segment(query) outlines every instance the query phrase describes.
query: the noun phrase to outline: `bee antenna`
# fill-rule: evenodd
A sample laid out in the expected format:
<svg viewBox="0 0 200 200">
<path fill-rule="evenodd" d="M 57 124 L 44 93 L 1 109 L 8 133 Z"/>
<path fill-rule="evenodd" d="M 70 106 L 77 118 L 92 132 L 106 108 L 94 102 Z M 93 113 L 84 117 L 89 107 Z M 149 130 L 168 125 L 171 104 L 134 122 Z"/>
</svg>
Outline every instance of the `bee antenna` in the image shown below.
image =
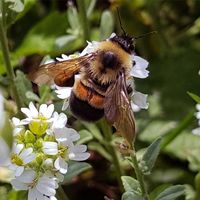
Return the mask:
<svg viewBox="0 0 200 200">
<path fill-rule="evenodd" d="M 119 7 L 117 7 L 117 12 L 118 18 L 120 25 L 121 30 L 122 30 L 124 35 L 126 35 L 126 31 L 124 29 L 122 25 L 121 16 L 120 17 Z"/>
<path fill-rule="evenodd" d="M 146 35 L 157 34 L 157 31 L 153 31 L 151 32 L 150 32 L 140 35 L 136 37 L 134 37 L 134 39 L 138 39 L 148 36 Z"/>
</svg>

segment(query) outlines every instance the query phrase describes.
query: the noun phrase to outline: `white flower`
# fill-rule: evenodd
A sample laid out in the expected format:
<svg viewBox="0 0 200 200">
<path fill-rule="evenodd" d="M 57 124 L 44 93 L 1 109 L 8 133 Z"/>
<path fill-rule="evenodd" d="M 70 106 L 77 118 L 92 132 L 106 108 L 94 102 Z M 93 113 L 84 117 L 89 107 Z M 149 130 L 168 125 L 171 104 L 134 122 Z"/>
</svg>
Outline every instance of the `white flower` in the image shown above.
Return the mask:
<svg viewBox="0 0 200 200">
<path fill-rule="evenodd" d="M 37 177 L 37 173 L 33 170 L 26 170 L 22 175 L 11 181 L 11 183 L 16 190 L 28 190 L 28 200 L 48 200 L 46 199 L 52 200 L 56 200 L 55 196 L 56 192 L 57 187 L 58 189 L 58 184 L 56 178 L 49 177 L 47 174 L 43 174 L 41 177 Z"/>
<path fill-rule="evenodd" d="M 192 133 L 196 135 L 200 135 L 200 104 L 198 104 L 196 105 L 197 113 L 196 111 L 195 115 L 198 121 L 198 125 L 199 127 L 195 129 L 192 130 Z"/>
<path fill-rule="evenodd" d="M 35 159 L 36 156 L 34 152 L 33 154 L 33 150 L 32 148 L 28 148 L 26 149 L 23 144 L 14 144 L 13 150 L 9 167 L 9 169 L 13 170 L 15 172 L 15 176 L 20 176 L 23 172 L 25 168 L 25 164 L 26 165 Z"/>
<path fill-rule="evenodd" d="M 58 147 L 60 155 L 55 161 L 54 163 L 54 167 L 61 173 L 63 174 L 67 173 L 68 167 L 68 163 L 67 163 L 69 159 L 72 160 L 80 161 L 88 159 L 88 158 L 90 155 L 90 154 L 86 152 L 87 148 L 86 145 L 74 145 L 73 142 L 77 141 L 80 137 L 80 136 L 74 129 L 65 127 L 61 129 L 55 129 L 55 137 L 59 144 Z"/>
<path fill-rule="evenodd" d="M 75 146 L 71 146 L 69 150 L 69 158 L 70 160 L 81 161 L 88 159 L 90 155 L 87 151 L 86 153 L 87 149 L 87 146 L 85 145 L 73 145 Z"/>
<path fill-rule="evenodd" d="M 81 55 L 78 53 L 74 53 L 76 54 L 72 54 L 68 56 L 64 54 L 61 54 L 61 58 L 57 57 L 56 58 L 57 61 L 63 61 L 72 59 L 77 58 Z"/>
<path fill-rule="evenodd" d="M 148 77 L 149 71 L 145 69 L 147 68 L 149 63 L 144 59 L 138 56 L 133 55 L 132 57 L 134 62 L 135 62 L 135 64 L 132 68 L 130 74 L 131 76 L 139 78 L 144 78 Z"/>
<path fill-rule="evenodd" d="M 72 89 L 72 87 L 62 87 L 56 86 L 56 88 L 55 92 L 57 93 L 57 97 L 61 99 L 64 99 L 64 104 L 63 102 L 62 110 L 66 110 L 68 108 L 69 104 L 69 99 Z"/>
<path fill-rule="evenodd" d="M 66 143 L 66 145 L 73 142 L 78 141 L 76 140 L 80 139 L 80 136 L 77 131 L 71 128 L 64 127 L 60 129 L 55 129 L 54 132 L 56 140 L 60 143 Z"/>
<path fill-rule="evenodd" d="M 93 41 L 91 42 L 87 41 L 88 44 L 85 48 L 81 53 L 80 56 L 83 56 L 90 53 L 94 52 L 96 49 L 97 47 L 98 49 L 98 47 L 100 43 L 101 42 Z"/>
<path fill-rule="evenodd" d="M 54 105 L 52 104 L 48 106 L 46 104 L 42 104 L 39 108 L 39 112 L 36 108 L 32 102 L 29 103 L 29 108 L 21 108 L 21 110 L 27 117 L 26 119 L 22 120 L 22 122 L 27 124 L 31 122 L 32 121 L 36 121 L 45 120 L 46 122 L 50 122 L 52 121 L 51 117 L 53 113 L 54 109 Z"/>
<path fill-rule="evenodd" d="M 148 109 L 149 104 L 147 102 L 147 96 L 149 95 L 145 94 L 144 94 L 140 92 L 134 91 L 132 95 L 132 98 L 131 105 L 134 112 L 137 112 L 141 109 Z"/>
<path fill-rule="evenodd" d="M 52 121 L 53 120 L 52 124 L 48 130 L 45 132 L 49 135 L 53 135 L 55 129 L 57 129 L 65 127 L 65 126 L 67 122 L 67 116 L 63 113 L 57 114 L 59 113 L 55 112 L 54 113 L 52 117 Z"/>
<path fill-rule="evenodd" d="M 71 93 L 72 87 L 60 87 L 56 85 L 56 89 L 55 92 L 57 93 L 57 97 L 61 99 L 65 99 L 69 98 L 69 97 Z"/>
<path fill-rule="evenodd" d="M 24 122 L 20 121 L 21 120 L 15 117 L 12 118 L 12 123 L 14 127 L 12 128 L 14 128 L 13 131 L 13 135 L 15 136 L 21 133 L 26 129 L 24 128 L 26 127 L 22 126 L 26 124 L 26 122 L 22 123 Z"/>
<path fill-rule="evenodd" d="M 60 173 L 65 174 L 66 174 L 68 169 L 68 165 L 66 161 L 61 157 L 60 156 L 55 160 L 54 165 L 55 167 Z"/>
</svg>

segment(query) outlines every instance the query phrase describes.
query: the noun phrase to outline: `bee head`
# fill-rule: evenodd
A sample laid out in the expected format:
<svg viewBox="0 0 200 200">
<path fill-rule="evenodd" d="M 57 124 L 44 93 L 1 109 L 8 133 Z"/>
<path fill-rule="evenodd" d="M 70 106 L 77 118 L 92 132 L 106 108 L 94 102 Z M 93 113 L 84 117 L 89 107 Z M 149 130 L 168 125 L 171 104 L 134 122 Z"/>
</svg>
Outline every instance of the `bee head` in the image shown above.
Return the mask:
<svg viewBox="0 0 200 200">
<path fill-rule="evenodd" d="M 127 35 L 128 34 L 124 34 L 120 36 L 116 35 L 115 36 L 110 38 L 111 41 L 115 42 L 120 45 L 122 49 L 123 49 L 130 54 L 132 54 L 134 52 L 135 48 L 135 42 L 134 38 Z"/>
</svg>

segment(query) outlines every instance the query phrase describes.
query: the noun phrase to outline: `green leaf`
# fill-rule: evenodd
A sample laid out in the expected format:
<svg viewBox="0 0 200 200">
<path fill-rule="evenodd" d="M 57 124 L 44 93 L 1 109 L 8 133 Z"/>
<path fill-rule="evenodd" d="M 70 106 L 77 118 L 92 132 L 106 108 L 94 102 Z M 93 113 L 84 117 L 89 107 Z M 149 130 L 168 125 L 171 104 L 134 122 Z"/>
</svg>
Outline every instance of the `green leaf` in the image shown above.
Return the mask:
<svg viewBox="0 0 200 200">
<path fill-rule="evenodd" d="M 25 94 L 26 98 L 31 101 L 35 101 L 39 102 L 40 100 L 41 99 L 37 96 L 39 95 L 37 95 L 31 91 L 27 91 Z"/>
<path fill-rule="evenodd" d="M 93 123 L 83 122 L 81 122 L 85 127 L 86 128 L 89 130 L 94 137 L 95 138 L 100 141 L 103 141 L 103 136 L 102 136 L 100 131 L 97 126 Z"/>
<path fill-rule="evenodd" d="M 128 191 L 124 193 L 123 194 L 121 200 L 143 200 L 145 199 L 141 196 L 133 193 L 133 192 Z"/>
<path fill-rule="evenodd" d="M 125 191 L 130 191 L 135 193 L 136 194 L 141 195 L 141 188 L 139 182 L 135 179 L 129 176 L 123 176 L 121 177 L 122 181 Z"/>
<path fill-rule="evenodd" d="M 28 105 L 30 101 L 31 100 L 26 97 L 26 93 L 31 91 L 32 93 L 32 86 L 31 82 L 27 79 L 24 73 L 18 70 L 16 73 L 15 84 L 16 82 L 18 92 L 22 102 L 23 102 L 27 105 Z"/>
<path fill-rule="evenodd" d="M 157 196 L 156 200 L 171 200 L 176 199 L 176 198 L 181 196 L 185 194 L 185 186 L 181 185 L 174 185 L 176 186 L 172 186 L 166 189 Z"/>
<path fill-rule="evenodd" d="M 88 144 L 88 148 L 91 150 L 92 150 L 96 151 L 104 157 L 111 162 L 112 162 L 112 159 L 110 155 L 107 151 L 100 143 L 96 142 L 91 142 Z"/>
<path fill-rule="evenodd" d="M 194 100 L 198 103 L 200 104 L 200 97 L 197 95 L 193 93 L 189 92 L 186 93 Z"/>
<path fill-rule="evenodd" d="M 160 148 L 161 138 L 159 138 L 153 142 L 146 150 L 140 162 L 141 166 L 141 170 L 142 170 L 144 174 L 149 173 L 151 172 L 152 168 L 153 168 L 157 158 L 159 154 Z"/>
<path fill-rule="evenodd" d="M 160 185 L 153 190 L 150 194 L 150 200 L 155 200 L 156 197 L 163 191 L 167 188 L 171 186 L 171 184 L 163 184 L 161 185 Z"/>
<path fill-rule="evenodd" d="M 54 47 L 55 39 L 60 35 L 64 33 L 67 26 L 63 23 L 59 23 L 58 27 L 58 22 L 62 22 L 66 20 L 66 14 L 55 12 L 51 12 L 50 14 L 35 25 L 28 33 L 20 46 L 14 53 L 15 56 L 18 57 L 34 54 L 34 53 L 46 55 L 44 54 L 57 54 L 59 51 L 56 52 Z"/>
<path fill-rule="evenodd" d="M 93 139 L 93 137 L 91 133 L 87 130 L 83 129 L 85 130 L 81 130 L 79 131 L 80 135 L 80 138 L 77 143 L 78 144 L 82 144 L 87 142 Z"/>
<path fill-rule="evenodd" d="M 73 35 L 66 35 L 58 37 L 55 41 L 56 48 L 64 48 L 75 41 L 77 38 L 77 36 Z"/>
<path fill-rule="evenodd" d="M 70 26 L 73 31 L 75 30 L 79 30 L 81 26 L 80 26 L 78 13 L 76 8 L 74 6 L 70 6 L 67 11 L 68 23 L 69 21 Z"/>
<path fill-rule="evenodd" d="M 27 200 L 27 192 L 25 191 L 20 191 L 12 190 L 8 193 L 8 197 L 7 200 L 20 200 L 18 199 L 23 200 Z"/>
<path fill-rule="evenodd" d="M 41 104 L 45 102 L 49 99 L 51 95 L 50 91 L 50 89 L 51 91 L 50 86 L 46 85 L 41 85 L 39 88 L 40 103 Z"/>
<path fill-rule="evenodd" d="M 199 198 L 200 193 L 195 191 L 193 187 L 190 185 L 186 184 L 184 185 L 185 187 L 185 199 L 188 200 L 194 200 L 196 195 L 197 198 L 198 196 Z"/>
<path fill-rule="evenodd" d="M 145 127 L 144 132 L 143 130 L 139 136 L 139 137 L 142 141 L 151 142 L 157 138 L 162 136 L 164 135 L 171 130 L 176 127 L 176 122 L 172 121 L 168 121 L 154 120 Z"/>
<path fill-rule="evenodd" d="M 87 10 L 87 17 L 88 19 L 91 15 L 95 7 L 96 3 L 97 0 L 90 0 L 90 2 L 88 6 L 86 4 Z"/>
<path fill-rule="evenodd" d="M 64 177 L 64 180 L 62 184 L 65 184 L 70 182 L 72 178 L 92 168 L 93 167 L 89 164 L 85 162 L 69 162 L 69 164 L 68 171 Z"/>
<path fill-rule="evenodd" d="M 103 40 L 109 37 L 113 31 L 114 27 L 114 22 L 113 17 L 110 11 L 107 10 L 103 12 L 101 17 L 100 28 L 100 40 Z"/>
</svg>

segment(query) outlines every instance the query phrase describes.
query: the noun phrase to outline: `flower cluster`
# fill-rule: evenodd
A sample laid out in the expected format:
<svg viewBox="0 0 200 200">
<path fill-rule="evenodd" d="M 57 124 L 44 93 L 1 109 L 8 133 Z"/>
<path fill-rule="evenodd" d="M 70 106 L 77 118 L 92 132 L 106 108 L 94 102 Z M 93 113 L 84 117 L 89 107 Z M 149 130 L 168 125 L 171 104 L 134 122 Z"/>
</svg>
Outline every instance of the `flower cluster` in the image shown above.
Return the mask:
<svg viewBox="0 0 200 200">
<path fill-rule="evenodd" d="M 149 71 L 145 68 L 147 68 L 149 63 L 144 59 L 140 57 L 135 55 L 131 55 L 131 58 L 134 64 L 130 72 L 130 78 L 132 77 L 139 78 L 143 79 L 148 77 L 149 73 Z M 148 95 L 142 93 L 137 91 L 133 91 L 131 98 L 131 105 L 134 112 L 137 112 L 141 109 L 146 109 L 148 108 L 147 97 Z M 99 42 L 94 41 L 92 42 L 88 42 L 88 44 L 84 50 L 79 54 L 72 55 L 68 56 L 63 54 L 61 58 L 55 58 L 59 61 L 69 60 L 69 59 L 80 56 L 83 56 L 90 53 L 95 51 L 96 48 L 98 48 Z M 72 88 L 70 87 L 60 87 L 56 86 L 56 90 L 55 91 L 57 94 L 58 98 L 63 99 L 64 99 L 64 103 L 62 108 L 63 110 L 67 109 L 68 105 L 68 101 L 71 91 Z M 115 33 L 114 33 L 109 37 L 111 38 L 115 36 Z M 133 80 L 132 78 L 132 83 L 130 84 L 133 84 Z M 77 78 L 76 76 L 75 79 Z"/>
<path fill-rule="evenodd" d="M 21 120 L 17 118 L 13 118 L 12 120 L 14 128 L 13 132 L 14 136 L 14 143 L 9 164 L 9 168 L 15 172 L 15 178 L 11 182 L 14 188 L 18 190 L 28 190 L 28 200 L 55 200 L 56 189 L 58 188 L 58 184 L 63 181 L 64 176 L 62 176 L 68 172 L 68 160 L 80 161 L 85 160 L 89 157 L 89 153 L 86 152 L 87 148 L 86 145 L 79 145 L 75 142 L 81 137 L 74 129 L 66 127 L 67 117 L 64 113 L 60 113 L 54 112 L 54 105 L 52 104 L 48 106 L 45 104 L 41 104 L 38 111 L 31 101 L 28 108 L 21 108 L 21 110 L 26 116 L 26 118 Z"/>
<path fill-rule="evenodd" d="M 200 104 L 197 104 L 196 106 L 197 112 L 195 114 L 198 121 L 198 125 L 199 127 L 195 129 L 191 132 L 193 132 L 193 134 L 198 135 L 200 135 L 200 108 Z"/>
</svg>

